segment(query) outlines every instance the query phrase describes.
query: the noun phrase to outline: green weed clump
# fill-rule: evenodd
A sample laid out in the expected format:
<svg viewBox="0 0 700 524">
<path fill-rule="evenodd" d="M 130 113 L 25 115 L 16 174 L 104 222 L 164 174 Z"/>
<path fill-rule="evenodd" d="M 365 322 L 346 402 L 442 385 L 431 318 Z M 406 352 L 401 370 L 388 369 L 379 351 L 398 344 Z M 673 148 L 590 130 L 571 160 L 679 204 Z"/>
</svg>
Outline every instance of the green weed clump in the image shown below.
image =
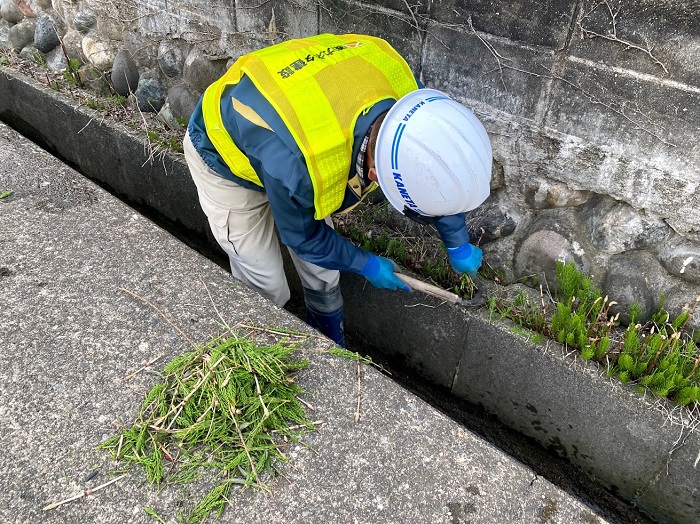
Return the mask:
<svg viewBox="0 0 700 524">
<path fill-rule="evenodd" d="M 638 305 L 631 306 L 629 313 L 630 323 L 626 329 L 619 325 L 619 314 L 613 315 L 610 309 L 617 304 L 604 295 L 575 266 L 573 262 L 566 264 L 559 262 L 557 266 L 558 294 L 553 311 L 549 312 L 544 300 L 539 304 L 534 304 L 522 292 L 512 303 L 507 304 L 492 297 L 490 301 L 491 310 L 515 321 L 518 326 L 534 330 L 567 346 L 578 351 L 583 359 L 596 361 L 607 367 L 608 377 L 617 377 L 622 383 L 635 383 L 640 392 L 647 390 L 660 397 L 667 397 L 681 405 L 700 404 L 700 350 L 687 326 L 700 301 L 700 296 L 694 304 L 672 319 L 663 306 L 646 322 L 638 324 L 640 309 Z"/>
<path fill-rule="evenodd" d="M 100 445 L 127 467 L 142 467 L 150 483 L 184 485 L 199 479 L 208 470 L 215 470 L 216 485 L 193 508 L 178 515 L 180 522 L 193 523 L 203 522 L 213 512 L 220 516 L 227 503 L 231 489 L 235 486 L 253 486 L 266 489 L 265 481 L 277 472 L 277 462 L 287 460 L 281 448 L 288 441 L 298 442 L 302 434 L 314 428 L 297 397 L 302 391 L 293 379 L 294 373 L 306 366 L 308 362 L 292 358 L 293 345 L 282 343 L 258 345 L 254 341 L 234 336 L 215 340 L 175 359 L 164 367 L 161 382 L 155 385 L 147 394 L 134 424 Z"/>
<path fill-rule="evenodd" d="M 699 302 L 672 318 L 663 306 L 644 324 L 637 323 L 640 308 L 636 306 L 630 309 L 630 325 L 621 333 L 618 323 L 619 314 L 613 317 L 610 313 L 610 307 L 615 304 L 602 295 L 571 263 L 566 264 L 558 263 L 557 274 L 562 302 L 557 302 L 557 309 L 552 318 L 552 331 L 557 340 L 579 350 L 583 359 L 593 359 L 606 364 L 608 376 L 616 376 L 623 382 L 636 383 L 640 392 L 648 389 L 657 396 L 670 398 L 682 405 L 700 401 L 700 353 L 691 333 L 685 329 Z"/>
<path fill-rule="evenodd" d="M 607 374 L 618 376 L 621 381 L 637 383 L 640 390 L 647 388 L 658 396 L 671 398 L 680 405 L 688 405 L 692 403 L 700 403 L 700 352 L 692 336 L 684 329 L 695 308 L 682 312 L 673 320 L 663 307 L 643 326 L 630 324 L 624 334 L 617 360 L 611 363 Z"/>
<path fill-rule="evenodd" d="M 618 322 L 619 314 L 612 317 L 609 310 L 616 303 L 603 296 L 600 291 L 595 288 L 589 279 L 584 277 L 576 268 L 573 262 L 566 264 L 559 262 L 557 266 L 557 276 L 560 296 L 556 306 L 556 311 L 552 317 L 551 324 L 551 333 L 557 341 L 579 349 L 583 358 L 587 360 L 593 359 L 602 360 L 611 349 L 611 343 L 610 334 Z"/>
</svg>

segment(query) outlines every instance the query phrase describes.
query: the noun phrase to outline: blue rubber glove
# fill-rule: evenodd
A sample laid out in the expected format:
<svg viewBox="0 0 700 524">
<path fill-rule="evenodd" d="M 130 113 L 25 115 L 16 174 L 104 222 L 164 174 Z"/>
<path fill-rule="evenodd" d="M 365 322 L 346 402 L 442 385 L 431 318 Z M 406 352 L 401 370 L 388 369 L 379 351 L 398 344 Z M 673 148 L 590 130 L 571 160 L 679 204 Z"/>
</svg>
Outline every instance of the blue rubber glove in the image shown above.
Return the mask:
<svg viewBox="0 0 700 524">
<path fill-rule="evenodd" d="M 371 254 L 369 260 L 360 274 L 366 277 L 373 286 L 384 289 L 410 291 L 410 288 L 395 275 L 397 267 L 392 261 L 386 258 Z"/>
<path fill-rule="evenodd" d="M 482 263 L 482 250 L 476 246 L 466 243 L 461 246 L 454 248 L 447 248 L 448 255 L 452 266 L 458 273 L 466 273 L 472 277 L 476 276 L 478 270 Z"/>
</svg>

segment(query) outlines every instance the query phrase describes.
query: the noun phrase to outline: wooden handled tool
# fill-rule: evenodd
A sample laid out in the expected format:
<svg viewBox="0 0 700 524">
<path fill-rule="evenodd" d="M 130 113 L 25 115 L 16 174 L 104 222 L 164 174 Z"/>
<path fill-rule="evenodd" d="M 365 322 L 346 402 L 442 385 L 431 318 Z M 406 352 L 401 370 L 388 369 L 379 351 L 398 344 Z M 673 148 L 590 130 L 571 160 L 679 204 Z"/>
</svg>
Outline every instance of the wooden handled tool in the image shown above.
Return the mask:
<svg viewBox="0 0 700 524">
<path fill-rule="evenodd" d="M 467 306 L 479 306 L 485 304 L 485 299 L 483 291 L 483 286 L 479 288 L 471 299 L 463 299 L 456 294 L 412 277 L 401 273 L 396 273 L 396 276 L 410 287 L 414 289 L 456 305 Z"/>
</svg>

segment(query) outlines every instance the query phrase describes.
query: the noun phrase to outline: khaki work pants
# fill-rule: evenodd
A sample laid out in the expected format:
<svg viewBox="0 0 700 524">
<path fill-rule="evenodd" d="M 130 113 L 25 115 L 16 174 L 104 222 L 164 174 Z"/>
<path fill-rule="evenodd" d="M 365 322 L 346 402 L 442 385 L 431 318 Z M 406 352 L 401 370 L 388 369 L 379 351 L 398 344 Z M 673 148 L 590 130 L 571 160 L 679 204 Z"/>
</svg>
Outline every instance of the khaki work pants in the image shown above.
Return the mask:
<svg viewBox="0 0 700 524">
<path fill-rule="evenodd" d="M 183 142 L 185 158 L 197 189 L 201 207 L 207 217 L 212 233 L 229 258 L 232 275 L 281 306 L 290 299 L 290 291 L 283 268 L 283 260 L 271 210 L 265 193 L 248 189 L 218 175 L 204 162 L 192 144 L 187 133 Z M 329 270 L 304 261 L 289 249 L 293 263 L 299 275 L 304 288 L 315 291 L 330 291 L 339 285 L 339 271 Z M 325 221 L 332 226 L 329 216 Z"/>
</svg>

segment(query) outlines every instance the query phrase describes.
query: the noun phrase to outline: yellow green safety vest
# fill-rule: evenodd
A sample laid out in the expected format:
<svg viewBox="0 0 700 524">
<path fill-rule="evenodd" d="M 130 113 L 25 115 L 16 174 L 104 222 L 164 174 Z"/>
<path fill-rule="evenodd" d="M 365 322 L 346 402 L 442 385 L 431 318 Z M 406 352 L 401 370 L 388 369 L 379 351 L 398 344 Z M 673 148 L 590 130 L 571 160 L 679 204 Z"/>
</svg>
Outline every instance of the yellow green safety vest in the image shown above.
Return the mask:
<svg viewBox="0 0 700 524">
<path fill-rule="evenodd" d="M 366 35 L 338 35 L 324 34 L 285 42 L 241 56 L 225 74 L 205 91 L 202 108 L 208 137 L 233 173 L 246 180 L 262 185 L 248 159 L 235 145 L 224 125 L 221 112 L 221 97 L 226 88 L 239 82 L 243 75 L 247 75 L 280 116 L 304 156 L 314 190 L 315 219 L 320 220 L 336 211 L 342 204 L 352 163 L 353 133 L 357 117 L 381 100 L 398 98 L 418 88 L 415 78 L 406 61 L 384 40 Z"/>
</svg>

